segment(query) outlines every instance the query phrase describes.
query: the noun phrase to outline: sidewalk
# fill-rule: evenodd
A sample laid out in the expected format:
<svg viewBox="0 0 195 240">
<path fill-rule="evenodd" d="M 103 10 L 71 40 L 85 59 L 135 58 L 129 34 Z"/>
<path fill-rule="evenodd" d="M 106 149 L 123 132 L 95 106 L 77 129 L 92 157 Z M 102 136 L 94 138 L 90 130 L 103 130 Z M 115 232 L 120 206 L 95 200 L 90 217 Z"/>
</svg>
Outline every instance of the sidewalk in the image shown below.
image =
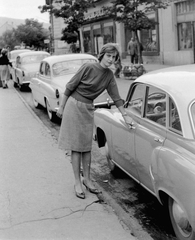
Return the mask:
<svg viewBox="0 0 195 240">
<path fill-rule="evenodd" d="M 10 82 L 10 89 L 4 89 L 0 88 L 0 128 L 1 132 L 0 139 L 0 213 L 0 240 L 14 239 L 23 240 L 31 239 L 35 240 L 50 239 L 55 240 L 59 239 L 66 240 L 134 240 L 136 239 L 126 227 L 120 223 L 112 208 L 105 204 L 100 204 L 96 195 L 86 192 L 86 200 L 76 198 L 73 187 L 74 183 L 70 161 L 70 157 L 66 156 L 63 151 L 59 150 L 56 141 L 52 137 L 47 129 L 20 97 Z"/>
</svg>

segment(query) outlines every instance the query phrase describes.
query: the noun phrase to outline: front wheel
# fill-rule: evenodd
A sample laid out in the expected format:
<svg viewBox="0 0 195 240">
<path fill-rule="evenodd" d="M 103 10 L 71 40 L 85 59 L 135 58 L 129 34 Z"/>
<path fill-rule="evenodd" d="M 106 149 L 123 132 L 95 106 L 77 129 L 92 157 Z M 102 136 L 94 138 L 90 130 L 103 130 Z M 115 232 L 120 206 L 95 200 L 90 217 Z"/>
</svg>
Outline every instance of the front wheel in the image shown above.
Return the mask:
<svg viewBox="0 0 195 240">
<path fill-rule="evenodd" d="M 48 116 L 50 121 L 54 122 L 56 119 L 56 113 L 52 111 L 51 107 L 50 106 L 49 102 L 46 98 L 46 107 Z"/>
<path fill-rule="evenodd" d="M 171 222 L 175 233 L 178 239 L 179 240 L 194 240 L 195 238 L 195 233 L 192 228 L 185 212 L 179 205 L 176 201 L 169 197 L 168 205 Z"/>
</svg>

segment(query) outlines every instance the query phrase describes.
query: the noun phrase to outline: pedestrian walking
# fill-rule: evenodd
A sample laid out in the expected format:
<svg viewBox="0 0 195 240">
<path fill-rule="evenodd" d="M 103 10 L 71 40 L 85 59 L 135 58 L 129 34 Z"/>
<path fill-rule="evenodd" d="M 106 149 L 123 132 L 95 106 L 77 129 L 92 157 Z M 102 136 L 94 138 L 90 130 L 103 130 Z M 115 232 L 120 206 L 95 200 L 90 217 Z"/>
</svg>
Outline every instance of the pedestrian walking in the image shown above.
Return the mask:
<svg viewBox="0 0 195 240">
<path fill-rule="evenodd" d="M 7 83 L 10 78 L 9 65 L 12 67 L 12 63 L 9 60 L 7 54 L 7 49 L 2 49 L 0 59 L 0 70 L 2 85 L 3 88 L 8 88 L 8 87 Z"/>
<path fill-rule="evenodd" d="M 130 54 L 130 60 L 132 64 L 137 64 L 138 62 L 138 48 L 137 43 L 134 38 L 130 38 L 132 39 L 128 42 L 127 49 L 128 54 Z"/>
<path fill-rule="evenodd" d="M 83 190 L 83 184 L 90 193 L 98 194 L 100 192 L 96 189 L 90 177 L 91 157 L 92 142 L 94 122 L 94 109 L 93 100 L 101 94 L 106 89 L 121 113 L 127 125 L 131 124 L 132 120 L 126 113 L 123 105 L 123 101 L 120 96 L 116 82 L 113 73 L 109 68 L 116 60 L 118 58 L 119 54 L 116 44 L 108 43 L 102 47 L 98 58 L 99 62 L 93 63 L 87 63 L 83 65 L 67 84 L 61 104 L 57 113 L 58 117 L 62 117 L 62 119 L 59 137 L 59 147 L 64 150 L 71 150 L 71 160 L 75 181 L 74 187 L 76 196 L 83 199 L 85 198 L 85 194 Z M 82 162 L 83 174 L 83 181 L 81 181 L 81 164 Z"/>
</svg>

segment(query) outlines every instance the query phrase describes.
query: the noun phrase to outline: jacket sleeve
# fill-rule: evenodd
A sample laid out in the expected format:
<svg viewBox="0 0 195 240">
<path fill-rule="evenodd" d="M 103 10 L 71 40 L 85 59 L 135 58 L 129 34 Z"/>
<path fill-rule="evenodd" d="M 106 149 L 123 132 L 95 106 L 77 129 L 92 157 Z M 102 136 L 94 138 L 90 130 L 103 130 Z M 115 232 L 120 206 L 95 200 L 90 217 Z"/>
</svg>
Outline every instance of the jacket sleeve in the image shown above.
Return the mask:
<svg viewBox="0 0 195 240">
<path fill-rule="evenodd" d="M 123 105 L 123 100 L 121 98 L 119 93 L 117 84 L 114 77 L 113 77 L 109 84 L 107 88 L 108 93 L 114 102 L 117 107 L 119 107 Z"/>
</svg>

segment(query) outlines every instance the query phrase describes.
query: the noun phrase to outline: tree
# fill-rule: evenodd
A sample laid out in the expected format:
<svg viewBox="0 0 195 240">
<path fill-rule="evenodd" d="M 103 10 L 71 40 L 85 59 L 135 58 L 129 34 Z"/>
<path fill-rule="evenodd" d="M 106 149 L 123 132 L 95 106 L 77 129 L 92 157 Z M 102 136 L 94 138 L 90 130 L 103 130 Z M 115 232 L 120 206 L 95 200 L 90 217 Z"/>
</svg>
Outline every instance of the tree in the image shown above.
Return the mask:
<svg viewBox="0 0 195 240">
<path fill-rule="evenodd" d="M 164 9 L 168 6 L 167 2 L 163 0 L 113 0 L 111 6 L 107 7 L 104 8 L 105 12 L 110 16 L 116 21 L 124 23 L 124 24 L 129 30 L 133 32 L 136 39 L 138 43 L 138 55 L 139 63 L 141 63 L 142 56 L 141 52 L 141 46 L 140 41 L 138 35 L 138 31 L 142 30 L 143 29 L 150 29 L 157 23 L 147 17 L 147 13 L 152 11 L 156 11 L 161 8 Z"/>
<path fill-rule="evenodd" d="M 0 38 L 0 47 L 2 48 L 8 45 L 10 46 L 10 49 L 14 49 L 14 46 L 21 44 L 20 43 L 18 39 L 16 38 L 15 34 L 16 30 L 13 28 L 12 30 L 8 30 L 4 32 Z"/>
<path fill-rule="evenodd" d="M 87 12 L 87 9 L 92 6 L 95 7 L 94 2 L 96 1 L 92 0 L 57 0 L 54 2 L 58 5 L 57 6 L 56 8 L 54 3 L 54 5 L 52 5 L 52 1 L 50 0 L 51 5 L 45 5 L 41 7 L 40 6 L 41 12 L 45 12 L 47 11 L 51 13 L 52 12 L 56 17 L 60 17 L 64 19 L 64 23 L 67 25 L 65 29 L 62 30 L 62 35 L 61 40 L 63 40 L 68 43 L 76 43 L 78 39 L 80 44 L 80 38 L 79 29 L 83 23 L 84 21 L 84 13 Z"/>
<path fill-rule="evenodd" d="M 26 46 L 30 46 L 30 47 L 34 46 L 36 48 L 43 48 L 45 44 L 44 45 L 44 40 L 48 38 L 49 34 L 49 31 L 43 28 L 43 24 L 38 22 L 37 20 L 31 19 L 26 19 L 25 22 L 25 24 L 22 24 L 18 26 L 15 32 L 15 37 L 21 42 L 19 43 L 23 42 Z"/>
</svg>

